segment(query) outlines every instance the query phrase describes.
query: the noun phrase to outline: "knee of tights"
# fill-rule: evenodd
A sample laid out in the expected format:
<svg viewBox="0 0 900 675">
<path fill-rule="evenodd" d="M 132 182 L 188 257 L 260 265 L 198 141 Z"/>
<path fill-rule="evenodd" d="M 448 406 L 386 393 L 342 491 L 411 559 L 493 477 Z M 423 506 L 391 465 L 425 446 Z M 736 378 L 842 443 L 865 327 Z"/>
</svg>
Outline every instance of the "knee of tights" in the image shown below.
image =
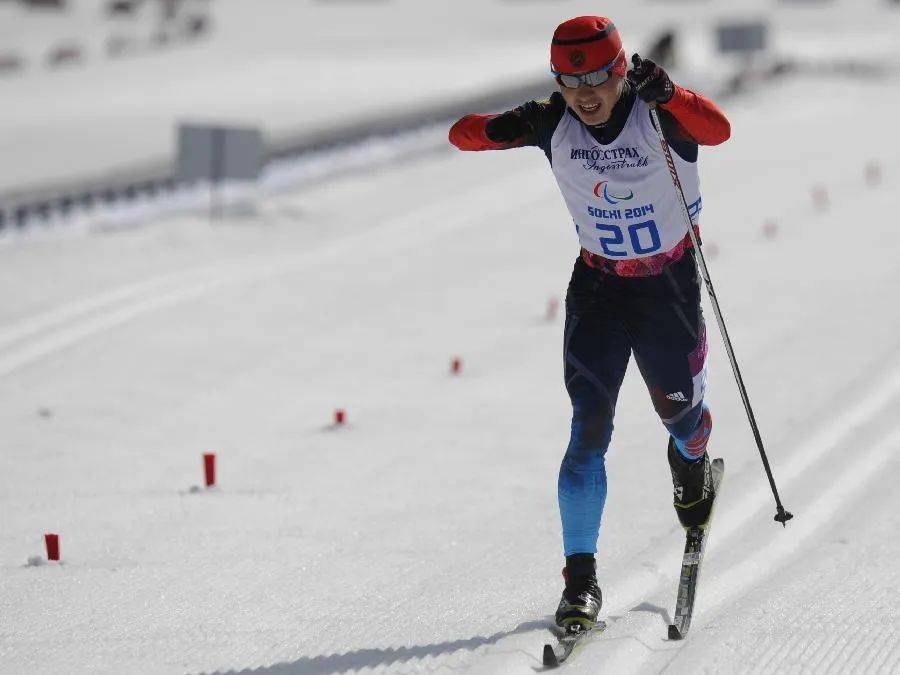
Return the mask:
<svg viewBox="0 0 900 675">
<path fill-rule="evenodd" d="M 580 400 L 573 400 L 570 447 L 574 446 L 588 448 L 606 448 L 609 444 L 613 427 L 613 407 L 608 398 L 601 396 L 582 396 Z"/>
<path fill-rule="evenodd" d="M 605 460 L 606 448 L 574 448 L 570 445 L 563 459 L 561 468 L 563 472 L 580 473 L 596 472 L 605 470 Z"/>
</svg>

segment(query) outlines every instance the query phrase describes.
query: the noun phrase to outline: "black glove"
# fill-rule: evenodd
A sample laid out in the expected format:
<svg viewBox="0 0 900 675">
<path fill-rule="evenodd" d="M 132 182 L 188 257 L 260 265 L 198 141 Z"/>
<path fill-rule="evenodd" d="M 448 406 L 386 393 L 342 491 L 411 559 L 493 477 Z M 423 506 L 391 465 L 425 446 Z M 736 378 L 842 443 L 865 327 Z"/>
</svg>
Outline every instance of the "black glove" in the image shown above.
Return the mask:
<svg viewBox="0 0 900 675">
<path fill-rule="evenodd" d="M 664 69 L 649 59 L 643 59 L 637 54 L 633 54 L 632 61 L 634 68 L 627 73 L 627 78 L 635 88 L 638 96 L 647 103 L 667 103 L 674 96 L 675 86 Z"/>
<path fill-rule="evenodd" d="M 487 136 L 492 142 L 499 143 L 507 143 L 520 139 L 530 132 L 530 126 L 518 115 L 512 112 L 507 112 L 488 121 L 485 127 L 485 132 Z"/>
</svg>

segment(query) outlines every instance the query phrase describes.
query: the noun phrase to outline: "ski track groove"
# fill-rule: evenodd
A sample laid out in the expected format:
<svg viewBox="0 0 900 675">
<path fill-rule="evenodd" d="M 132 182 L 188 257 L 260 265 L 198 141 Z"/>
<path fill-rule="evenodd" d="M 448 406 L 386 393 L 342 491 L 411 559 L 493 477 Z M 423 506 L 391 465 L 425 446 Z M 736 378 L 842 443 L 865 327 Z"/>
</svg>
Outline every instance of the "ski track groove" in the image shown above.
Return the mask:
<svg viewBox="0 0 900 675">
<path fill-rule="evenodd" d="M 810 641 L 809 646 L 801 655 L 801 663 L 809 662 L 811 667 L 815 670 L 824 667 L 827 654 L 824 637 L 817 637 Z M 815 648 L 807 658 L 806 652 L 810 651 L 814 645 Z M 771 662 L 771 657 L 768 662 Z M 770 637 L 770 642 L 772 641 Z"/>
<path fill-rule="evenodd" d="M 148 313 L 166 308 L 207 295 L 219 289 L 253 283 L 271 277 L 339 259 L 349 250 L 381 251 L 384 247 L 383 241 L 400 241 L 400 237 L 384 235 L 410 231 L 398 247 L 406 248 L 416 243 L 438 237 L 449 231 L 474 226 L 500 213 L 528 209 L 536 202 L 544 200 L 552 187 L 536 181 L 538 172 L 531 168 L 505 177 L 502 181 L 483 184 L 416 208 L 375 228 L 327 242 L 320 248 L 298 254 L 261 256 L 250 260 L 236 259 L 181 273 L 172 273 L 140 282 L 126 284 L 115 290 L 60 306 L 0 328 L 0 349 L 11 347 L 5 354 L 0 351 L 0 376 L 6 375 L 65 349 L 87 338 L 110 330 Z M 460 203 L 483 205 L 483 196 L 520 189 L 522 197 L 513 209 L 503 200 L 492 200 L 490 209 L 480 207 L 476 213 L 458 209 Z M 438 220 L 433 219 L 434 212 L 452 214 Z M 429 222 L 429 228 L 421 227 L 422 222 Z"/>
<path fill-rule="evenodd" d="M 881 656 L 879 660 L 873 663 L 873 670 L 880 672 L 897 672 L 897 668 L 900 667 L 900 636 L 894 628 L 890 626 L 886 626 L 885 631 L 889 638 L 886 645 L 880 651 Z M 893 661 L 889 663 L 889 661 L 893 656 Z"/>
<path fill-rule="evenodd" d="M 117 303 L 134 299 L 148 292 L 159 292 L 168 284 L 177 282 L 185 275 L 165 275 L 142 282 L 126 284 L 112 291 L 70 303 L 19 321 L 0 331 L 0 348 L 8 346 L 63 323 L 68 320 L 103 309 Z"/>
<path fill-rule="evenodd" d="M 855 641 L 855 647 L 847 653 L 844 661 L 847 663 L 858 664 L 862 670 L 869 670 L 865 666 L 867 661 L 871 660 L 871 649 L 875 646 L 877 637 L 879 639 L 883 630 L 879 630 L 873 633 L 868 632 Z"/>
<path fill-rule="evenodd" d="M 766 647 L 760 652 L 767 655 L 759 667 L 765 672 L 777 672 L 777 667 L 773 664 L 784 660 L 793 650 L 795 643 L 795 639 L 798 632 L 796 628 L 789 633 L 789 639 L 777 642 L 769 638 Z"/>
<path fill-rule="evenodd" d="M 746 593 L 792 557 L 825 525 L 840 505 L 865 486 L 882 465 L 900 451 L 900 428 L 887 434 L 853 469 L 842 476 L 843 482 L 805 508 L 802 519 L 789 525 L 793 530 L 791 539 L 774 540 L 739 564 L 721 572 L 720 576 L 707 582 L 701 597 L 703 613 L 695 618 L 692 630 L 696 631 L 709 624 L 728 602 Z M 850 435 L 870 418 L 878 415 L 900 389 L 900 370 L 896 370 L 858 405 L 842 415 L 828 427 L 829 438 L 827 444 L 823 442 L 824 432 L 813 436 L 813 440 L 793 456 L 789 471 L 783 471 L 782 486 L 787 488 L 811 465 L 824 461 Z M 727 530 L 715 539 L 719 545 L 737 535 L 741 525 L 760 510 L 770 498 L 768 492 L 761 490 L 753 493 L 723 514 L 717 514 L 717 520 L 726 515 Z M 658 627 L 655 622 L 647 622 L 631 636 L 624 648 L 612 654 L 605 662 L 611 672 L 630 671 L 639 666 L 630 657 L 637 656 L 643 664 L 654 655 L 650 648 L 636 655 L 625 654 L 635 640 L 641 641 L 657 633 Z M 795 645 L 792 639 L 784 644 L 785 657 L 774 658 L 778 655 L 769 649 L 767 663 L 773 662 L 773 672 L 780 672 Z M 644 586 L 643 600 L 660 592 L 659 586 L 649 595 Z M 679 647 L 669 665 L 674 666 L 683 647 Z M 822 656 L 827 657 L 832 650 L 824 650 Z M 619 602 L 617 606 L 634 604 Z M 702 599 L 715 597 L 712 602 Z"/>
<path fill-rule="evenodd" d="M 716 595 L 716 599 L 707 609 L 699 625 L 706 625 L 714 620 L 716 611 L 743 589 L 743 594 L 749 592 L 755 583 L 773 573 L 782 559 L 791 557 L 821 530 L 843 504 L 864 488 L 886 462 L 890 461 L 900 449 L 900 429 L 895 429 L 886 435 L 855 467 L 842 476 L 842 484 L 834 487 L 804 510 L 805 520 L 794 525 L 795 532 L 791 540 L 776 540 L 729 571 L 729 579 L 723 574 L 712 582 L 713 588 L 708 591 L 711 596 L 718 586 L 729 586 L 728 590 Z M 767 658 L 759 665 L 763 670 L 778 673 L 796 664 L 798 647 L 808 640 L 803 627 L 796 623 L 790 639 L 782 641 L 779 648 L 762 649 Z M 848 662 L 861 645 L 849 641 L 845 627 L 833 646 L 824 645 L 818 651 L 819 657 L 813 672 L 844 672 Z M 859 607 L 856 612 L 844 618 L 843 624 L 855 625 L 859 616 L 867 613 L 865 608 Z M 768 560 L 774 560 L 776 564 L 764 564 Z M 754 576 L 751 570 L 762 570 Z M 741 579 L 736 583 L 729 580 L 733 578 Z M 739 573 L 746 568 L 747 574 Z"/>
<path fill-rule="evenodd" d="M 817 660 L 816 654 L 822 654 L 822 638 L 816 635 L 812 640 L 807 641 L 806 645 L 799 655 L 800 661 L 801 663 L 805 663 L 808 661 L 813 661 Z M 796 629 L 792 632 L 796 633 Z"/>
<path fill-rule="evenodd" d="M 837 659 L 843 651 L 848 645 L 848 641 L 846 635 L 841 635 L 834 641 L 832 649 L 827 649 L 823 651 L 823 658 L 819 670 L 826 673 L 833 672 Z M 776 665 L 784 666 L 783 660 Z"/>
<path fill-rule="evenodd" d="M 805 520 L 794 524 L 795 531 L 791 540 L 776 540 L 729 571 L 729 579 L 724 574 L 712 582 L 713 587 L 708 592 L 711 596 L 719 586 L 729 586 L 727 591 L 716 594 L 716 600 L 707 606 L 707 611 L 699 625 L 705 625 L 712 621 L 717 610 L 741 591 L 745 594 L 750 591 L 755 583 L 771 574 L 782 559 L 789 558 L 824 527 L 840 506 L 864 488 L 885 462 L 889 461 L 900 448 L 900 430 L 893 430 L 851 470 L 842 475 L 842 485 L 832 486 L 831 490 L 804 510 Z M 801 626 L 793 631 L 791 639 L 783 642 L 781 649 L 768 650 L 768 657 L 762 667 L 772 666 L 772 672 L 782 672 L 796 657 L 791 658 L 799 642 L 804 642 L 804 632 Z M 820 651 L 820 659 L 817 670 L 829 671 L 844 654 L 848 645 L 846 632 L 838 638 L 839 648 L 825 648 Z M 856 615 L 846 616 L 846 623 L 855 624 Z M 838 665 L 843 669 L 847 659 L 843 658 Z M 761 570 L 760 574 L 752 575 L 752 570 Z M 737 583 L 729 580 L 735 578 L 740 579 Z M 776 564 L 764 564 L 774 560 Z M 747 574 L 741 574 L 741 570 L 747 570 Z"/>
<path fill-rule="evenodd" d="M 884 672 L 895 673 L 900 669 L 900 641 L 896 642 L 893 651 L 892 649 L 893 658 Z"/>
<path fill-rule="evenodd" d="M 889 400 L 900 392 L 900 369 L 895 369 L 881 385 L 875 388 L 857 405 L 824 425 L 823 429 L 817 433 L 787 459 L 782 466 L 777 466 L 774 470 L 776 480 L 782 486 L 788 486 L 801 476 L 814 464 L 818 463 L 827 452 L 823 448 L 831 450 L 838 446 L 879 412 Z M 748 493 L 739 503 L 733 503 L 730 509 L 724 513 L 717 514 L 717 531 L 721 526 L 729 533 L 736 533 L 742 525 L 756 515 L 772 498 L 767 484 L 764 489 Z M 709 542 L 712 550 L 718 548 L 722 540 L 721 536 Z M 724 517 L 727 523 L 721 522 Z M 781 493 L 787 492 L 782 488 Z"/>
<path fill-rule="evenodd" d="M 876 668 L 876 660 L 882 651 L 890 651 L 889 645 L 894 644 L 890 640 L 890 628 L 884 625 L 878 632 L 872 635 L 866 644 L 866 648 L 859 658 L 861 666 L 868 671 L 874 671 Z M 880 645 L 885 645 L 888 647 L 884 650 Z"/>
<path fill-rule="evenodd" d="M 890 627 L 886 627 L 885 630 L 889 636 L 893 637 L 893 641 L 888 643 L 893 645 L 893 648 L 888 647 L 880 650 L 879 654 L 880 658 L 872 664 L 872 668 L 873 672 L 891 672 L 894 665 L 900 665 L 900 638 Z M 892 665 L 889 660 L 893 654 L 894 658 L 894 664 Z"/>
</svg>

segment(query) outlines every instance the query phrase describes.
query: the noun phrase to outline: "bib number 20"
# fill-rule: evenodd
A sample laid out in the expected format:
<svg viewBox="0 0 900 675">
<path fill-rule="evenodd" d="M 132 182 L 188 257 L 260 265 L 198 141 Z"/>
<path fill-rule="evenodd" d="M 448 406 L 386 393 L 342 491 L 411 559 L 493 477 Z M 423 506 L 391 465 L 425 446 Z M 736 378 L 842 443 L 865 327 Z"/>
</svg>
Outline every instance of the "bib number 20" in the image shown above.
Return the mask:
<svg viewBox="0 0 900 675">
<path fill-rule="evenodd" d="M 619 225 L 604 223 L 596 223 L 597 230 L 606 234 L 599 239 L 605 255 L 613 257 L 622 257 L 630 255 L 645 255 L 658 251 L 661 247 L 659 232 L 655 221 L 650 220 L 633 224 L 624 229 Z"/>
</svg>

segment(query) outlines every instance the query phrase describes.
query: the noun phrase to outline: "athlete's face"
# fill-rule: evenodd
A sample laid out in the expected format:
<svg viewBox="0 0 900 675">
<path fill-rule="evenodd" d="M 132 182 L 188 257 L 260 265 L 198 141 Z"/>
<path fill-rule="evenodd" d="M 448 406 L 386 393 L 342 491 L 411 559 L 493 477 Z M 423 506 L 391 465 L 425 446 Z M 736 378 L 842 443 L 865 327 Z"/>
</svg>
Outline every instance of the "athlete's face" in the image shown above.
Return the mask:
<svg viewBox="0 0 900 675">
<path fill-rule="evenodd" d="M 591 125 L 602 124 L 609 120 L 613 107 L 621 95 L 623 78 L 615 74 L 611 74 L 608 80 L 601 85 L 593 87 L 583 84 L 576 89 L 560 86 L 561 93 L 568 106 L 572 109 L 585 124 Z"/>
</svg>

